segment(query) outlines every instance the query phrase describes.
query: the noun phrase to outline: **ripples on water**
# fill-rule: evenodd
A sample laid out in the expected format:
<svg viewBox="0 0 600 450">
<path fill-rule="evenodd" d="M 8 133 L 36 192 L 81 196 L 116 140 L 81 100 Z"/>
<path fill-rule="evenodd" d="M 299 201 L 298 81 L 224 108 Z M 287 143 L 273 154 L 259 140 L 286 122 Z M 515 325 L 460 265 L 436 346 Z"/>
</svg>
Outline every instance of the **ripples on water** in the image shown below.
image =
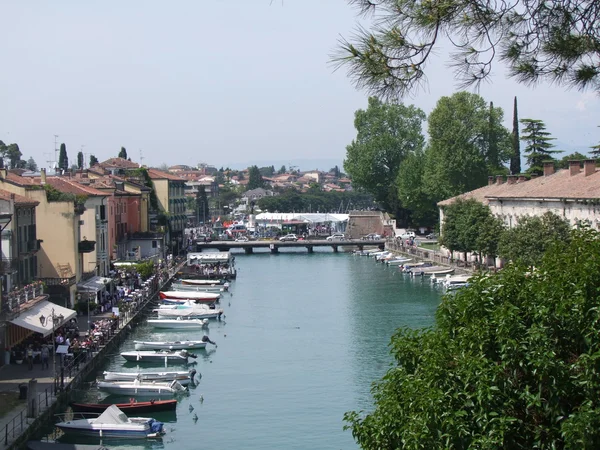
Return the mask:
<svg viewBox="0 0 600 450">
<path fill-rule="evenodd" d="M 357 449 L 349 431 L 343 431 L 343 415 L 347 410 L 371 409 L 370 385 L 385 373 L 391 362 L 388 345 L 393 332 L 400 326 L 422 327 L 432 325 L 441 294 L 426 281 L 406 277 L 395 268 L 375 263 L 373 259 L 322 250 L 309 255 L 305 252 L 237 254 L 238 279 L 232 283 L 230 296 L 227 292 L 221 302 L 226 318 L 221 322 L 211 321 L 209 335 L 219 346 L 213 351 L 196 351 L 199 355 L 195 368 L 203 375 L 200 381 L 178 405 L 176 416 L 156 416 L 166 422 L 168 432 L 161 442 L 105 443 L 109 448 L 228 449 Z M 133 340 L 200 339 L 202 332 L 157 331 L 145 326 L 139 326 L 120 350 L 133 350 Z M 125 366 L 121 356 L 113 355 L 102 370 L 133 370 L 135 364 Z M 90 390 L 79 394 L 83 400 L 98 401 L 103 395 Z"/>
</svg>

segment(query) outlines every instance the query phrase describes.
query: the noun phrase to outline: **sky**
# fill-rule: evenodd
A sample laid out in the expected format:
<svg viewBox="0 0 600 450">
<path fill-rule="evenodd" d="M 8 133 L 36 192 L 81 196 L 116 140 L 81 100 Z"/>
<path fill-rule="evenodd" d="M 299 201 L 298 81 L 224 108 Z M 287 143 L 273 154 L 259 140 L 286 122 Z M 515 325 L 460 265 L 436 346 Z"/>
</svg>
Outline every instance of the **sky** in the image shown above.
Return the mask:
<svg viewBox="0 0 600 450">
<path fill-rule="evenodd" d="M 123 145 L 133 160 L 150 166 L 203 163 L 241 168 L 259 162 L 303 161 L 315 167 L 299 167 L 304 171 L 345 159 L 345 148 L 356 135 L 352 120 L 357 109 L 366 108 L 368 93 L 355 89 L 344 68 L 336 71 L 329 61 L 341 36 L 350 37 L 357 26 L 370 24 L 344 0 L 180 0 L 173 2 L 146 0 L 83 2 L 79 0 L 0 0 L 3 36 L 0 42 L 0 141 L 18 143 L 25 159 L 32 156 L 41 168 L 55 160 L 55 141 L 66 144 L 70 161 L 75 163 L 77 151 L 95 155 L 100 161 L 116 156 Z M 505 110 L 505 125 L 511 130 L 513 96 L 518 96 L 520 117 L 542 119 L 563 150 L 583 149 L 600 143 L 600 100 L 597 94 L 543 84 L 533 89 L 510 80 L 499 62 L 492 79 L 477 92 Z M 427 69 L 428 86 L 404 102 L 411 103 L 430 113 L 439 98 L 457 92 L 457 85 L 442 48 Z"/>
</svg>

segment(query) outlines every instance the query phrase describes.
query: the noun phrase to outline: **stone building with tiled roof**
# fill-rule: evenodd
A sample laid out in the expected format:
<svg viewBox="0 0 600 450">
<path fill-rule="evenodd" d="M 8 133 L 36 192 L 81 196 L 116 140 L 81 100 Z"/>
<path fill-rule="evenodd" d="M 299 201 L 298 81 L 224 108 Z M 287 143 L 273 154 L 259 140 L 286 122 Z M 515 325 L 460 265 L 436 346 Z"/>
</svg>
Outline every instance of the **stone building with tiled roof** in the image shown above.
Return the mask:
<svg viewBox="0 0 600 450">
<path fill-rule="evenodd" d="M 188 219 L 186 213 L 187 200 L 185 194 L 185 179 L 173 174 L 156 169 L 148 168 L 148 174 L 154 185 L 160 209 L 168 214 L 168 218 L 170 225 L 167 230 L 170 234 L 167 238 L 167 244 L 172 250 L 172 254 L 178 254 L 183 243 L 183 230 Z"/>
<path fill-rule="evenodd" d="M 596 229 L 600 229 L 600 172 L 597 168 L 595 160 L 587 160 L 583 162 L 577 161 L 569 161 L 569 169 L 555 171 L 553 162 L 547 162 L 544 166 L 544 175 L 530 179 L 521 176 L 495 177 L 490 177 L 488 185 L 438 203 L 440 210 L 440 224 L 442 224 L 444 207 L 449 205 L 458 199 L 474 199 L 488 205 L 492 213 L 502 218 L 509 227 L 517 224 L 520 217 L 529 216 L 538 216 L 550 211 L 564 218 L 574 225 L 580 221 L 586 222 Z"/>
</svg>

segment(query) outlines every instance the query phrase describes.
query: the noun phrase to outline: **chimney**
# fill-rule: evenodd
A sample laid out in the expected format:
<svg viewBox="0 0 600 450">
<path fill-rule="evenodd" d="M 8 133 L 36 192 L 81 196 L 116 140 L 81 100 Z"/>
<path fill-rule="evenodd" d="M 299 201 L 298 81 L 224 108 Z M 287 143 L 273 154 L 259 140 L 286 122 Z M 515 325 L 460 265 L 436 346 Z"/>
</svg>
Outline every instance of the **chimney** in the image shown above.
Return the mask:
<svg viewBox="0 0 600 450">
<path fill-rule="evenodd" d="M 519 183 L 527 181 L 527 177 L 523 175 L 519 175 L 518 177 L 518 181 Z"/>
<path fill-rule="evenodd" d="M 569 166 L 569 175 L 572 176 L 576 175 L 580 173 L 580 161 L 576 160 L 570 160 L 569 162 L 568 160 Z"/>
<path fill-rule="evenodd" d="M 488 186 L 494 184 L 494 180 L 495 180 L 494 176 L 488 176 Z"/>
<path fill-rule="evenodd" d="M 547 161 L 543 163 L 543 173 L 544 177 L 550 176 L 550 175 L 554 174 L 554 162 L 552 161 Z"/>
<path fill-rule="evenodd" d="M 504 182 L 504 177 L 501 175 L 497 175 L 496 178 L 496 184 L 499 185 L 503 184 Z"/>
<path fill-rule="evenodd" d="M 596 160 L 594 159 L 588 159 L 584 161 L 584 176 L 586 177 L 595 173 L 596 169 Z"/>
<path fill-rule="evenodd" d="M 41 184 L 44 185 L 46 184 L 46 170 L 47 169 L 43 168 L 40 170 L 41 178 Z"/>
<path fill-rule="evenodd" d="M 507 178 L 507 184 L 512 185 L 512 184 L 516 184 L 517 178 L 517 176 L 515 175 L 509 175 Z"/>
</svg>

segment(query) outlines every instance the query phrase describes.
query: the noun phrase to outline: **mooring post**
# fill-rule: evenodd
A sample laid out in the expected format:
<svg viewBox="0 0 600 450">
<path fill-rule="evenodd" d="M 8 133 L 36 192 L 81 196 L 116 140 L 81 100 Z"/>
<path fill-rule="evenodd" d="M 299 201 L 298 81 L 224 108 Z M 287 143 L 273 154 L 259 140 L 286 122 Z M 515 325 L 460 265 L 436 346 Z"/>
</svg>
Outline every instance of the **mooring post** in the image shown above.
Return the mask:
<svg viewBox="0 0 600 450">
<path fill-rule="evenodd" d="M 245 254 L 252 254 L 253 252 L 253 247 L 249 246 L 245 246 L 247 247 L 244 247 Z"/>
<path fill-rule="evenodd" d="M 306 246 L 306 247 L 308 251 L 308 253 L 314 253 L 314 249 L 313 246 Z"/>
<path fill-rule="evenodd" d="M 338 246 L 336 245 L 332 245 L 333 251 L 335 253 L 339 252 L 338 251 Z"/>
</svg>

